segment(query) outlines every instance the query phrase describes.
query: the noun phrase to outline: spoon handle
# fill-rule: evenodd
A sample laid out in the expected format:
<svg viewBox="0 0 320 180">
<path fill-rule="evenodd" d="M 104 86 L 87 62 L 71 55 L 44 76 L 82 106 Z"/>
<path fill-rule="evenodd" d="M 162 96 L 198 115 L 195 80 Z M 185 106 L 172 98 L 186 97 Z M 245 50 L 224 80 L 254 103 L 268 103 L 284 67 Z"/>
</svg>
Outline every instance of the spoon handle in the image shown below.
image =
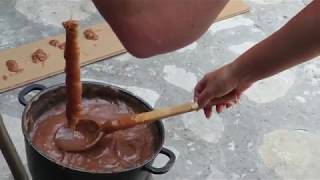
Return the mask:
<svg viewBox="0 0 320 180">
<path fill-rule="evenodd" d="M 162 108 L 158 109 L 148 112 L 138 114 L 134 115 L 133 120 L 138 124 L 140 124 L 165 118 L 181 114 L 189 112 L 198 110 L 199 108 L 198 104 L 193 102 L 189 102 L 191 103 L 186 103 L 181 105 L 170 107 Z"/>
</svg>

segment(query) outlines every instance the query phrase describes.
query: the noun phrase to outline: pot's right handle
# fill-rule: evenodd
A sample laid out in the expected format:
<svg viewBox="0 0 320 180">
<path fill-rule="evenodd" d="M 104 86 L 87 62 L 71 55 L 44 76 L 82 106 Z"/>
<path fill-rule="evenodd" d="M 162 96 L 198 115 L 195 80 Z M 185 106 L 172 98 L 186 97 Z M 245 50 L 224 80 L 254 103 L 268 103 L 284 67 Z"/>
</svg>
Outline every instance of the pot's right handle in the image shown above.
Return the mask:
<svg viewBox="0 0 320 180">
<path fill-rule="evenodd" d="M 4 157 L 5 158 L 15 180 L 29 180 L 29 178 L 26 170 L 14 146 L 7 131 L 1 116 L 0 114 L 0 149 Z"/>
<path fill-rule="evenodd" d="M 28 105 L 27 104 L 27 100 L 25 98 L 26 95 L 33 91 L 38 90 L 42 91 L 46 89 L 47 88 L 43 85 L 37 84 L 32 84 L 32 85 L 25 87 L 20 93 L 19 92 L 18 99 L 21 105 L 22 104 L 24 106 Z"/>
<path fill-rule="evenodd" d="M 169 160 L 164 167 L 158 168 L 152 166 L 152 163 L 148 164 L 144 166 L 145 170 L 146 170 L 151 173 L 154 174 L 164 174 L 166 173 L 171 169 L 175 162 L 176 158 L 175 154 L 170 150 L 166 148 L 162 148 L 160 152 L 160 154 L 162 154 L 166 155 L 169 159 Z"/>
</svg>

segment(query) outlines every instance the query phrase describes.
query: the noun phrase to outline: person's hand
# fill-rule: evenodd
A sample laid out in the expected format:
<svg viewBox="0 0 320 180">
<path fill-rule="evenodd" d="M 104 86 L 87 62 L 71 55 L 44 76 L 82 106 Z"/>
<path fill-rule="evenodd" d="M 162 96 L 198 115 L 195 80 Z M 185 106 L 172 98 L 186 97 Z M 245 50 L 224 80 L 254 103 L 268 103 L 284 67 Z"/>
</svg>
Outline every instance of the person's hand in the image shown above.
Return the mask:
<svg viewBox="0 0 320 180">
<path fill-rule="evenodd" d="M 250 87 L 251 84 L 247 83 L 241 83 L 237 77 L 233 75 L 232 65 L 229 64 L 222 67 L 215 71 L 209 73 L 204 76 L 197 84 L 194 90 L 194 99 L 198 104 L 200 108 L 203 108 L 206 117 L 209 118 L 212 113 L 212 107 L 216 105 L 216 110 L 219 114 L 223 108 L 228 108 L 232 106 L 232 104 L 237 103 L 240 97 L 241 93 L 245 90 Z"/>
</svg>

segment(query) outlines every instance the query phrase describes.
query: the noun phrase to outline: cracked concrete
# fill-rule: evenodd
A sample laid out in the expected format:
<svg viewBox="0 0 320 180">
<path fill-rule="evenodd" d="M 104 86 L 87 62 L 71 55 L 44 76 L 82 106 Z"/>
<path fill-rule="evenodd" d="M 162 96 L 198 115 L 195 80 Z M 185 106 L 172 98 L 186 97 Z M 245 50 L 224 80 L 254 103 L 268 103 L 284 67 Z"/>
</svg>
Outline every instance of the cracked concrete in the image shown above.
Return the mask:
<svg viewBox="0 0 320 180">
<path fill-rule="evenodd" d="M 265 180 L 276 179 L 320 179 L 320 175 L 315 168 L 319 166 L 319 162 L 316 156 L 320 154 L 317 144 L 319 137 L 320 129 L 318 105 L 320 101 L 320 61 L 316 59 L 288 71 L 258 83 L 242 97 L 241 104 L 214 117 L 208 121 L 199 113 L 192 113 L 176 117 L 169 121 L 164 122 L 166 130 L 166 139 L 165 146 L 174 151 L 178 156 L 177 161 L 172 170 L 165 175 L 155 176 L 154 180 L 186 180 L 261 179 Z M 192 100 L 192 86 L 207 72 L 213 70 L 235 59 L 238 55 L 282 26 L 309 2 L 308 0 L 246 0 L 251 9 L 249 13 L 225 20 L 214 24 L 207 33 L 196 42 L 182 49 L 172 53 L 151 58 L 147 60 L 139 60 L 127 54 L 112 58 L 107 61 L 102 61 L 82 68 L 82 78 L 115 84 L 125 88 L 140 96 L 155 107 L 166 106 Z M 30 9 L 26 8 L 29 2 L 20 0 L 1 0 L 0 5 L 0 49 L 10 48 L 25 43 L 37 40 L 50 35 L 56 35 L 64 30 L 60 27 L 55 25 L 57 19 L 47 19 L 46 23 L 39 19 L 44 12 L 34 12 Z M 21 134 L 20 119 L 23 108 L 17 101 L 17 95 L 21 88 L 0 94 L 0 111 L 4 118 L 5 123 L 24 162 L 25 160 L 23 138 Z M 81 13 L 83 26 L 90 25 L 103 20 L 97 13 L 90 10 L 84 13 L 74 12 L 74 15 Z M 13 180 L 13 178 L 0 152 L 0 180 Z M 49 86 L 64 82 L 64 75 L 62 74 L 37 83 Z M 81 2 L 73 11 L 81 11 L 81 5 L 85 0 L 77 0 L 70 4 Z M 54 6 L 52 11 L 58 12 L 64 7 Z M 158 158 L 157 164 L 163 164 L 166 159 Z M 45 3 L 40 3 L 43 9 L 49 8 Z"/>
</svg>

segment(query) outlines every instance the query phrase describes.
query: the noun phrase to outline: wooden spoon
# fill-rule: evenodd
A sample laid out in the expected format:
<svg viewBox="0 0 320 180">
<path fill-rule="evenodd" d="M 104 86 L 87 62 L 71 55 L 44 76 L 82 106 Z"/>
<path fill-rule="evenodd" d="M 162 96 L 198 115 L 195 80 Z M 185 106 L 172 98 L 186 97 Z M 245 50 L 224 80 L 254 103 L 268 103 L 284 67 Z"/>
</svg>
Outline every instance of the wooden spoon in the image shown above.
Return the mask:
<svg viewBox="0 0 320 180">
<path fill-rule="evenodd" d="M 115 131 L 129 128 L 139 124 L 149 123 L 160 119 L 169 117 L 189 112 L 198 110 L 198 103 L 187 103 L 180 105 L 171 107 L 163 108 L 151 111 L 138 114 L 119 114 L 116 118 L 110 119 L 106 121 L 102 124 L 98 124 L 95 120 L 89 119 L 80 119 L 76 126 L 76 131 L 72 130 L 67 127 L 63 127 L 59 128 L 55 136 L 55 141 L 57 146 L 61 149 L 65 151 L 74 152 L 78 152 L 87 150 L 91 148 L 97 144 L 106 133 L 111 133 Z"/>
</svg>

